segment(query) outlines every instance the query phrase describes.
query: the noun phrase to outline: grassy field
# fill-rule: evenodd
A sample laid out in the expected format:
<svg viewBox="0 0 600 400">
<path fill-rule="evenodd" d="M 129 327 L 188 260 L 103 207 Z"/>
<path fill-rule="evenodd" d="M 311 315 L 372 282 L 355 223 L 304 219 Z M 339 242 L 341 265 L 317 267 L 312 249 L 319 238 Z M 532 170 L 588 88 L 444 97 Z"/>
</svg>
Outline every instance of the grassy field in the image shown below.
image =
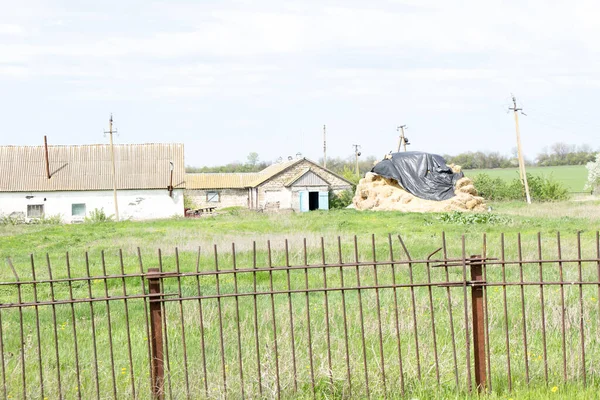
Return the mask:
<svg viewBox="0 0 600 400">
<path fill-rule="evenodd" d="M 380 352 L 384 352 L 387 396 L 400 397 L 395 315 L 397 300 L 405 387 L 409 398 L 466 398 L 464 304 L 462 287 L 451 289 L 455 340 L 451 336 L 446 288 L 433 288 L 431 301 L 426 287 L 375 290 L 346 291 L 344 309 L 340 292 L 288 295 L 258 296 L 255 320 L 253 297 L 202 300 L 203 314 L 201 319 L 199 301 L 169 302 L 165 308 L 170 360 L 170 390 L 175 398 L 186 398 L 183 345 L 187 345 L 190 397 L 203 397 L 206 381 L 210 398 L 222 398 L 223 371 L 232 397 L 238 397 L 241 383 L 239 363 L 242 359 L 246 397 L 259 397 L 257 377 L 260 364 L 264 398 L 274 398 L 278 370 L 283 398 L 311 397 L 311 370 L 319 398 L 349 397 L 345 360 L 348 355 L 353 397 L 364 397 L 363 353 L 367 358 L 371 394 L 376 398 L 384 394 Z M 10 256 L 21 280 L 32 279 L 30 253 L 34 254 L 37 279 L 49 278 L 45 256 L 48 252 L 54 277 L 85 276 L 87 251 L 91 276 L 121 273 L 120 250 L 125 273 L 139 273 L 138 246 L 146 269 L 161 265 L 166 272 L 179 268 L 185 272 L 214 270 L 216 256 L 221 270 L 233 269 L 232 242 L 236 242 L 236 268 L 252 268 L 255 253 L 258 267 L 270 265 L 266 242 L 271 239 L 271 265 L 304 265 L 303 241 L 306 237 L 308 265 L 322 262 L 321 237 L 326 263 L 337 263 L 339 250 L 345 263 L 355 258 L 355 250 L 360 260 L 390 260 L 388 233 L 392 235 L 394 260 L 405 259 L 395 235 L 402 234 L 413 259 L 423 259 L 441 245 L 441 231 L 446 232 L 449 257 L 461 257 L 461 235 L 466 235 L 466 254 L 482 254 L 482 234 L 487 234 L 489 257 L 500 257 L 500 233 L 505 233 L 507 259 L 517 258 L 517 233 L 521 233 L 524 259 L 537 258 L 537 232 L 542 234 L 542 253 L 545 258 L 556 257 L 556 232 L 561 230 L 563 256 L 576 257 L 576 232 L 581 231 L 583 255 L 596 257 L 595 231 L 600 227 L 600 201 L 524 205 L 520 203 L 492 203 L 494 217 L 485 224 L 458 218 L 445 223 L 441 215 L 362 212 L 351 210 L 284 215 L 234 212 L 209 218 L 55 226 L 0 226 L 0 282 L 16 280 L 4 260 Z M 94 375 L 96 364 L 100 377 L 100 398 L 112 398 L 113 381 L 121 397 L 133 397 L 132 378 L 139 398 L 146 398 L 148 387 L 147 337 L 142 300 L 116 301 L 105 303 L 31 307 L 23 309 L 25 366 L 30 398 L 40 398 L 36 318 L 40 318 L 40 343 L 43 355 L 42 376 L 46 398 L 58 398 L 57 375 L 59 370 L 64 398 L 96 398 Z M 565 287 L 568 382 L 562 382 L 561 311 L 559 286 L 550 286 L 545 291 L 548 385 L 544 382 L 543 343 L 541 335 L 539 287 L 525 287 L 527 317 L 522 316 L 519 287 L 507 287 L 508 319 L 503 318 L 503 291 L 500 286 L 488 289 L 493 399 L 597 398 L 599 386 L 596 360 L 600 357 L 598 289 L 587 285 L 583 290 L 588 388 L 581 386 L 578 286 Z M 274 288 L 279 290 L 323 287 L 323 271 L 299 269 L 288 274 L 284 271 L 221 275 L 220 293 L 243 292 L 269 290 L 272 278 Z M 0 337 L 6 398 L 22 398 L 19 309 L 0 309 Z M 81 298 L 89 295 L 123 295 L 121 279 L 96 279 L 82 282 L 37 285 L 38 298 L 50 298 L 52 289 L 57 299 Z M 164 280 L 164 292 L 191 296 L 216 294 L 215 276 Z M 330 287 L 340 287 L 342 275 L 346 286 L 374 284 L 374 268 L 367 265 L 357 270 L 332 268 L 325 276 Z M 507 356 L 503 327 L 507 326 L 510 340 L 513 393 L 508 393 Z M 0 286 L 0 303 L 16 302 L 18 294 L 15 286 Z M 378 268 L 379 284 L 392 283 L 394 270 L 389 265 Z M 414 282 L 427 282 L 427 269 L 423 263 L 414 266 Z M 410 283 L 407 265 L 395 267 L 397 282 Z M 597 279 L 596 264 L 583 263 L 584 279 Z M 564 263 L 566 280 L 577 280 L 577 264 Z M 141 279 L 127 279 L 128 294 L 141 293 Z M 536 265 L 524 269 L 525 282 L 539 279 Z M 548 265 L 545 280 L 559 280 L 557 265 Z M 488 282 L 499 282 L 502 278 L 500 269 L 489 267 Z M 430 270 L 433 282 L 445 281 L 443 268 Z M 507 268 L 507 280 L 519 280 L 519 269 L 514 265 Z M 290 312 L 294 323 L 296 363 L 292 359 Z M 33 301 L 31 286 L 22 285 L 23 301 Z M 522 319 L 526 320 L 529 351 L 523 348 Z M 344 343 L 343 312 L 347 313 L 348 354 Z M 462 268 L 450 270 L 450 280 L 462 280 Z M 273 320 L 277 327 L 278 356 L 274 354 Z M 458 375 L 454 375 L 453 346 L 457 347 Z M 332 371 L 328 367 L 327 340 L 331 342 Z M 437 354 L 441 385 L 437 385 L 434 350 Z M 525 359 L 530 370 L 531 385 L 525 383 Z M 359 311 L 363 312 L 365 341 L 363 346 Z M 74 345 L 77 344 L 80 368 L 77 378 Z M 224 351 L 222 364 L 219 334 L 224 332 Z M 254 338 L 259 337 L 260 363 L 258 365 Z M 55 355 L 55 339 L 59 342 L 60 370 Z M 285 239 L 289 239 L 289 260 L 285 260 Z M 66 270 L 65 254 L 68 250 L 71 271 Z M 420 361 L 422 380 L 418 380 L 416 360 Z M 437 319 L 435 331 L 431 328 L 432 311 Z M 375 234 L 375 255 L 371 248 L 371 234 Z M 326 337 L 325 322 L 330 326 L 331 337 Z M 415 342 L 418 338 L 420 355 L 416 358 Z M 298 392 L 293 391 L 295 367 Z M 107 320 L 109 312 L 112 317 L 109 334 Z M 128 360 L 129 341 L 134 356 Z M 111 340 L 115 349 L 111 357 L 109 344 Z M 433 344 L 433 331 L 437 337 L 437 348 Z M 352 235 L 357 235 L 356 250 Z"/>
<path fill-rule="evenodd" d="M 527 172 L 535 176 L 541 176 L 550 177 L 563 184 L 568 188 L 570 192 L 582 192 L 587 180 L 587 170 L 585 166 L 566 166 L 544 167 L 528 167 Z M 507 180 L 511 180 L 519 177 L 519 172 L 518 168 L 500 168 L 496 169 L 486 169 L 464 170 L 465 176 L 472 177 L 480 173 L 484 173 L 489 175 L 493 178 L 500 177 Z"/>
</svg>

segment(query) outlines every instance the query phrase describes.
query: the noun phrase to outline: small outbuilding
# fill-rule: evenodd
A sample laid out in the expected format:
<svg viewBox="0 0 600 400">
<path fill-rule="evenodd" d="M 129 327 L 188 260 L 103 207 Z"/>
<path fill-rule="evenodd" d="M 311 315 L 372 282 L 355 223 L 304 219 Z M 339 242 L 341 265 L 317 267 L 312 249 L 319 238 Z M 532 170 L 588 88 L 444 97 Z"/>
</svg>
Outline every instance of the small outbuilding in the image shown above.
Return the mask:
<svg viewBox="0 0 600 400">
<path fill-rule="evenodd" d="M 257 173 L 186 173 L 186 194 L 198 208 L 244 207 L 250 209 L 291 209 L 296 211 L 325 210 L 329 208 L 329 195 L 330 191 L 337 194 L 345 190 L 352 190 L 352 183 L 331 171 L 306 158 L 300 158 L 274 164 Z"/>
<path fill-rule="evenodd" d="M 60 215 L 63 222 L 80 222 L 94 210 L 102 210 L 108 215 L 116 214 L 113 192 L 113 166 L 110 145 L 54 146 L 0 146 L 0 215 L 31 220 Z M 124 144 L 114 146 L 115 172 L 119 218 L 138 220 L 164 218 L 184 214 L 183 202 L 185 171 L 183 144 Z"/>
</svg>

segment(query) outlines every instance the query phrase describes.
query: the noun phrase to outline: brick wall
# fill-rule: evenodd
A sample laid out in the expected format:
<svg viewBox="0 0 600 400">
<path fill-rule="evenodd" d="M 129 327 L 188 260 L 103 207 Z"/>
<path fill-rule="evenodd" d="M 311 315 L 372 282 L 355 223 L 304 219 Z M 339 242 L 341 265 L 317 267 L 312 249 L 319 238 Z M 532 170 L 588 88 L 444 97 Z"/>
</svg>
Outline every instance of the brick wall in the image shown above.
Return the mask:
<svg viewBox="0 0 600 400">
<path fill-rule="evenodd" d="M 214 206 L 219 208 L 232 207 L 248 207 L 248 189 L 224 189 L 202 190 L 193 190 L 189 189 L 185 191 L 185 195 L 190 197 L 194 203 L 196 207 L 201 208 L 210 206 Z M 219 202 L 207 202 L 207 192 L 219 192 Z"/>
</svg>

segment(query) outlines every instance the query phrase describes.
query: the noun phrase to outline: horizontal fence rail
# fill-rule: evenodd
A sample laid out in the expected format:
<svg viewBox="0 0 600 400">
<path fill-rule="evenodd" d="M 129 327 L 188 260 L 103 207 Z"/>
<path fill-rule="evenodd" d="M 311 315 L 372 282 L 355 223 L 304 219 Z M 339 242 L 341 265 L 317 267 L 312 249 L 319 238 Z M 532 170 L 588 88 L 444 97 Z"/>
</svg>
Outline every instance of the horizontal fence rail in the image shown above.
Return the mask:
<svg viewBox="0 0 600 400">
<path fill-rule="evenodd" d="M 585 385 L 598 377 L 600 306 L 600 235 L 578 233 L 567 238 L 534 236 L 505 238 L 505 234 L 473 240 L 448 241 L 443 233 L 437 236 L 440 245 L 416 251 L 418 258 L 409 252 L 410 240 L 397 235 L 346 240 L 267 243 L 223 250 L 217 248 L 167 252 L 150 257 L 118 251 L 90 256 L 65 254 L 59 258 L 30 256 L 27 262 L 8 259 L 0 277 L 0 392 L 4 398 L 164 398 L 289 397 L 297 394 L 314 396 L 375 397 L 403 394 L 435 387 L 458 392 L 479 391 L 508 392 L 521 385 L 573 382 Z"/>
</svg>

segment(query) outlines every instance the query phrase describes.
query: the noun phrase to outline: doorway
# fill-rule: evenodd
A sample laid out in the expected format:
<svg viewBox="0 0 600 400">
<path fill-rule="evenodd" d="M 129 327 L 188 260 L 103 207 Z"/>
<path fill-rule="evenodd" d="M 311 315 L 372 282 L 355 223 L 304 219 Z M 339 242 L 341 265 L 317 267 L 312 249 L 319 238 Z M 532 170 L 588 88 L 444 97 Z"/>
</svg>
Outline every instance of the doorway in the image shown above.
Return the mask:
<svg viewBox="0 0 600 400">
<path fill-rule="evenodd" d="M 319 192 L 309 192 L 309 211 L 315 210 L 319 209 Z"/>
</svg>

